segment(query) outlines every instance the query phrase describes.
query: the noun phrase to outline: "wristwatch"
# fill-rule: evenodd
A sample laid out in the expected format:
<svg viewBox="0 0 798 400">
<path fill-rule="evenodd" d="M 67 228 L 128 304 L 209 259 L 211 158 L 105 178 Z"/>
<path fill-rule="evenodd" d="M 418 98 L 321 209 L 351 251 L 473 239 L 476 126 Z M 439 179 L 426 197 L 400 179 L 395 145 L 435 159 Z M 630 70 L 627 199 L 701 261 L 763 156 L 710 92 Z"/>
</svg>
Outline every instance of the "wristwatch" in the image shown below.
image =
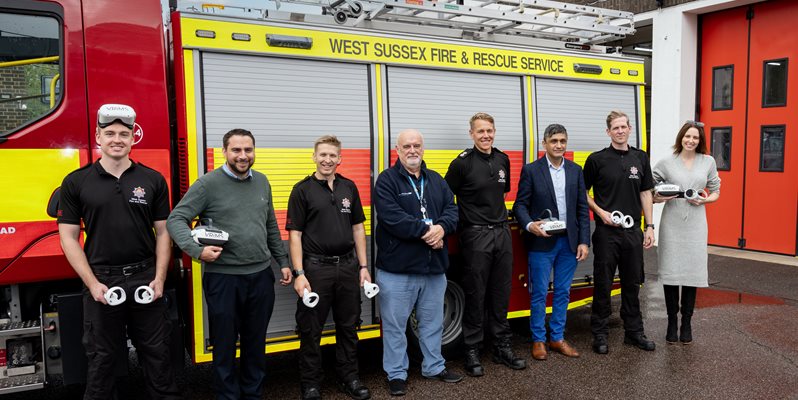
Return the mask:
<svg viewBox="0 0 798 400">
<path fill-rule="evenodd" d="M 655 225 L 653 224 L 646 224 L 646 229 L 650 228 L 649 227 L 653 229 L 655 228 Z"/>
<path fill-rule="evenodd" d="M 301 275 L 304 275 L 305 273 L 304 269 L 298 270 L 294 270 L 296 269 L 292 270 L 292 274 L 294 278 L 295 278 Z"/>
<path fill-rule="evenodd" d="M 366 265 L 362 265 L 361 264 L 360 269 L 368 269 L 368 266 Z"/>
</svg>

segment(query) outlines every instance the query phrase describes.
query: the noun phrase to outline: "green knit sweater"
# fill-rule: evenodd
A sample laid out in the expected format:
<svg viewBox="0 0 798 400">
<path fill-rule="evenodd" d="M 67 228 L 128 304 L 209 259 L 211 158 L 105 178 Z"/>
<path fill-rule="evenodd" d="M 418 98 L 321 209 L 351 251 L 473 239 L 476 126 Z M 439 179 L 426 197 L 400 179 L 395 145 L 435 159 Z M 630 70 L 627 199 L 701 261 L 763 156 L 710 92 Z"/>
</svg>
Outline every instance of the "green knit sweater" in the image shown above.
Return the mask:
<svg viewBox="0 0 798 400">
<path fill-rule="evenodd" d="M 192 240 L 190 233 L 189 223 L 196 217 L 213 219 L 213 227 L 224 230 L 230 235 L 217 261 L 204 264 L 205 272 L 232 274 L 248 274 L 260 271 L 269 267 L 273 255 L 280 267 L 288 266 L 288 256 L 282 241 L 275 216 L 270 185 L 265 175 L 252 170 L 252 177 L 245 180 L 240 180 L 227 175 L 221 168 L 217 168 L 196 181 L 171 213 L 167 221 L 167 228 L 172 238 L 182 250 L 192 257 L 198 260 L 203 247 Z"/>
</svg>

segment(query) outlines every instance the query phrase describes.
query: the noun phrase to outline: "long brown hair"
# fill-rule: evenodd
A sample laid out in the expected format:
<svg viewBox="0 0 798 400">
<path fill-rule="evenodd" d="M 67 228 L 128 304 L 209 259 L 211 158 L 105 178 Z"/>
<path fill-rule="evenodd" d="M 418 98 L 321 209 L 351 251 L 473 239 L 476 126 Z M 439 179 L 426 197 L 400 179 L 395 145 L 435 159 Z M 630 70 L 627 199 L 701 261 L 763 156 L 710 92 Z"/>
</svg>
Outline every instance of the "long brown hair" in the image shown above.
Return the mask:
<svg viewBox="0 0 798 400">
<path fill-rule="evenodd" d="M 675 143 L 673 147 L 674 151 L 674 154 L 680 154 L 683 150 L 682 141 L 687 131 L 691 128 L 695 128 L 698 132 L 699 138 L 699 142 L 696 148 L 696 152 L 700 154 L 707 154 L 708 152 L 706 141 L 706 137 L 704 131 L 704 125 L 705 124 L 693 121 L 688 121 L 682 126 L 677 135 Z"/>
</svg>

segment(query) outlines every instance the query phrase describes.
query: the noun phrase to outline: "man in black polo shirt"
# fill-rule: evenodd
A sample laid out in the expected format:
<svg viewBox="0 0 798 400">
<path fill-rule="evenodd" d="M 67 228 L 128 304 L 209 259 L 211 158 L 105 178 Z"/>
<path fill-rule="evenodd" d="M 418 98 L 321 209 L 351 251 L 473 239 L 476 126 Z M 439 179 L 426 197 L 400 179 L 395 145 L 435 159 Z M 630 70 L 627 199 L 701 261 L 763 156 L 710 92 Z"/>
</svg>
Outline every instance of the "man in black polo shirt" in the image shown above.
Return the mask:
<svg viewBox="0 0 798 400">
<path fill-rule="evenodd" d="M 58 211 L 58 222 L 61 246 L 69 262 L 85 285 L 83 293 L 84 331 L 83 341 L 89 364 L 84 399 L 116 399 L 114 376 L 116 358 L 125 342 L 126 330 L 136 348 L 146 379 L 147 392 L 152 399 L 180 399 L 170 361 L 169 333 L 172 326 L 166 316 L 166 304 L 162 296 L 169 259 L 171 242 L 166 229 L 166 220 L 169 214 L 169 200 L 167 184 L 161 174 L 129 159 L 135 115 L 133 108 L 124 105 L 106 104 L 99 108 L 95 139 L 102 153 L 102 158 L 69 174 L 62 183 Z M 110 306 L 104 297 L 108 289 L 117 286 L 126 291 L 128 300 L 117 306 Z M 142 285 L 151 287 L 155 301 L 149 304 L 139 304 L 133 300 L 133 292 Z M 79 243 L 81 220 L 86 230 L 85 254 Z"/>
<path fill-rule="evenodd" d="M 654 226 L 652 222 L 652 198 L 653 180 L 649 160 L 646 153 L 629 145 L 628 140 L 631 128 L 627 115 L 619 111 L 612 111 L 606 119 L 607 133 L 611 140 L 610 146 L 590 155 L 585 162 L 584 175 L 586 190 L 593 189 L 593 198 L 588 194 L 588 203 L 594 214 L 596 229 L 593 235 L 594 253 L 594 294 L 591 319 L 591 329 L 594 337 L 593 350 L 599 354 L 608 354 L 608 320 L 611 313 L 610 294 L 616 266 L 621 280 L 621 317 L 624 323 L 625 336 L 624 343 L 649 351 L 655 350 L 655 343 L 645 337 L 639 299 L 639 287 L 643 280 L 643 248 L 650 248 L 654 242 Z M 613 223 L 611 215 L 616 210 L 635 221 L 630 228 L 624 228 L 621 224 Z M 640 229 L 641 211 L 647 223 L 644 234 Z"/>
<path fill-rule="evenodd" d="M 366 280 L 372 281 L 367 267 L 366 244 L 364 224 L 365 218 L 358 190 L 354 182 L 335 172 L 341 161 L 341 142 L 334 136 L 323 136 L 314 143 L 313 159 L 317 171 L 295 185 L 289 198 L 286 227 L 289 232 L 289 247 L 295 278 L 294 287 L 300 298 L 297 302 L 296 320 L 300 331 L 300 357 L 301 395 L 303 399 L 320 399 L 320 384 L 323 378 L 320 344 L 321 334 L 332 306 L 336 332 L 336 370 L 340 389 L 354 399 L 362 400 L 370 398 L 370 391 L 359 381 L 356 349 L 358 339 L 356 329 L 361 314 L 360 288 Z M 319 296 L 318 304 L 313 308 L 305 306 L 301 299 L 305 291 L 315 291 Z"/>
<path fill-rule="evenodd" d="M 459 211 L 459 237 L 463 260 L 463 270 L 462 283 L 465 294 L 465 310 L 463 318 L 464 341 L 466 346 L 465 370 L 471 376 L 482 376 L 484 372 L 479 359 L 479 350 L 484 334 L 483 320 L 494 340 L 494 360 L 516 370 L 525 369 L 526 361 L 514 356 L 511 345 L 512 333 L 507 318 L 511 287 L 512 263 L 512 242 L 508 225 L 505 197 L 510 190 L 510 164 L 508 155 L 493 147 L 495 135 L 494 119 L 490 114 L 480 112 L 471 117 L 469 133 L 474 143 L 473 147 L 464 151 L 450 163 L 445 179 L 457 199 Z"/>
</svg>

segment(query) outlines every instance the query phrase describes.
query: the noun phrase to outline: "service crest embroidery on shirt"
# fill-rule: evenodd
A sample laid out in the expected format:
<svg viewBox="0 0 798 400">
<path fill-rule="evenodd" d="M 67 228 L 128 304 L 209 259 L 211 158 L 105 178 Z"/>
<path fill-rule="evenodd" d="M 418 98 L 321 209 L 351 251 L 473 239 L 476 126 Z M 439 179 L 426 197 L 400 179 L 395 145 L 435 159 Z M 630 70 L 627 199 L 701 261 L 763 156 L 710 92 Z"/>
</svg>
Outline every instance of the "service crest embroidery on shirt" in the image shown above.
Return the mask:
<svg viewBox="0 0 798 400">
<path fill-rule="evenodd" d="M 130 198 L 128 202 L 138 204 L 142 204 L 146 205 L 147 203 L 146 199 L 144 197 L 146 194 L 145 189 L 139 186 L 133 189 L 132 192 L 133 197 Z"/>
</svg>

